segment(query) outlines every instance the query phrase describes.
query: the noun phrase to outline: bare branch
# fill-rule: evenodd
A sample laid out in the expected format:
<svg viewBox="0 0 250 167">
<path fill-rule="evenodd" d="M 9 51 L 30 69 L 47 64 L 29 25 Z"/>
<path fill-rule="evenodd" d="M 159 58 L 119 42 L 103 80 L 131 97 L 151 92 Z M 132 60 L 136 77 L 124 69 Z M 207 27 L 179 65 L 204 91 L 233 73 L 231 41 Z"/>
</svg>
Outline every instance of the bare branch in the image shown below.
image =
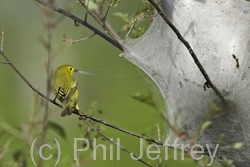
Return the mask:
<svg viewBox="0 0 250 167">
<path fill-rule="evenodd" d="M 100 119 L 93 116 L 92 116 L 85 114 L 80 114 L 79 111 L 74 111 L 73 113 L 80 116 L 81 117 L 87 118 L 92 120 L 96 122 L 98 122 L 104 125 L 120 131 L 136 137 L 145 139 L 146 140 L 163 146 L 164 143 L 158 141 L 151 138 L 146 137 L 135 133 L 118 127 L 108 123 Z M 47 100 L 53 104 L 61 108 L 62 108 L 62 105 L 53 100 L 49 98 L 34 87 L 32 85 L 20 72 L 9 60 L 4 53 L 5 52 L 0 51 L 0 53 L 8 63 L 11 67 L 19 76 L 30 88 L 40 96 Z"/>
<path fill-rule="evenodd" d="M 158 6 L 162 1 L 163 0 L 159 0 L 156 4 Z"/>
<path fill-rule="evenodd" d="M 215 92 L 220 98 L 221 99 L 223 103 L 227 104 L 227 100 L 226 99 L 216 86 L 213 84 L 207 73 L 201 64 L 199 60 L 193 50 L 189 44 L 180 33 L 178 29 L 175 26 L 167 17 L 158 5 L 160 4 L 154 2 L 154 0 L 148 0 L 155 8 L 164 20 L 167 23 L 177 36 L 178 38 L 184 45 L 187 49 L 194 60 L 195 63 L 198 67 L 205 79 L 207 83 Z"/>
<path fill-rule="evenodd" d="M 81 117 L 82 118 L 86 119 L 86 118 L 112 128 L 130 135 L 135 136 L 135 137 L 144 139 L 150 142 L 156 143 L 157 145 L 164 146 L 164 143 L 148 137 L 132 132 L 121 128 L 114 125 L 108 123 L 103 120 L 100 119 L 94 116 L 91 116 L 84 113 L 84 114 L 80 111 L 75 110 L 73 113 Z M 20 72 L 9 60 L 4 53 L 5 52 L 0 51 L 0 53 L 8 63 L 11 67 L 19 76 L 32 90 L 40 96 L 42 97 L 53 104 L 61 108 L 62 108 L 62 105 L 51 99 L 45 95 L 43 94 L 38 90 L 34 87 L 32 85 Z M 170 148 L 176 148 L 171 146 L 167 146 Z"/>
<path fill-rule="evenodd" d="M 125 133 L 139 138 L 142 138 L 150 142 L 156 143 L 157 144 L 163 146 L 164 143 L 161 142 L 145 136 L 138 134 L 135 133 L 121 128 L 114 125 L 108 123 L 94 116 L 86 115 L 88 114 L 83 114 L 78 111 L 74 111 L 73 113 L 80 116 L 81 118 L 85 118 L 85 119 L 87 118 L 93 121 L 100 123 L 104 125 L 112 128 Z"/>
<path fill-rule="evenodd" d="M 130 28 L 125 37 L 123 42 L 125 43 L 128 37 L 128 36 L 134 27 L 138 20 L 135 18 L 136 19 L 132 19 L 132 24 Z"/>
<path fill-rule="evenodd" d="M 48 7 L 55 11 L 64 15 L 70 18 L 75 22 L 83 25 L 94 32 L 98 35 L 105 39 L 106 40 L 110 43 L 112 44 L 122 51 L 123 51 L 123 48 L 119 42 L 111 38 L 104 33 L 103 33 L 97 29 L 93 26 L 72 14 L 62 9 L 52 5 L 48 3 L 43 0 L 35 0 L 38 2 L 43 5 Z M 86 6 L 85 3 L 84 5 Z M 110 33 L 109 34 L 110 36 Z"/>
<path fill-rule="evenodd" d="M 84 116 L 83 119 L 94 131 L 95 131 L 100 135 L 106 140 L 107 140 L 118 147 L 125 152 L 131 155 L 132 154 L 137 160 L 138 161 L 146 165 L 146 166 L 153 167 L 141 159 L 134 155 L 135 154 L 131 152 L 126 149 L 120 145 L 119 145 L 115 142 L 111 140 L 98 130 L 93 127 L 88 121 L 87 122 Z"/>
<path fill-rule="evenodd" d="M 32 85 L 21 73 L 9 60 L 5 54 L 0 49 L 0 53 L 8 63 L 5 64 L 7 64 L 11 66 L 11 67 L 19 76 L 32 90 L 45 99 L 57 106 L 61 108 L 62 108 L 62 105 L 49 98 L 40 92 L 33 86 Z"/>
<path fill-rule="evenodd" d="M 9 62 L 0 62 L 2 64 L 9 64 Z"/>
<path fill-rule="evenodd" d="M 121 47 L 121 44 L 119 42 L 120 38 L 119 37 L 113 30 L 109 24 L 108 28 L 107 29 L 107 24 L 106 26 L 104 25 L 108 22 L 103 22 L 98 19 L 91 11 L 85 3 L 84 3 L 80 0 L 79 1 L 81 4 L 92 17 L 99 25 L 103 27 L 106 32 L 118 43 L 119 43 Z M 100 11 L 99 13 L 98 11 L 99 10 L 95 10 L 100 17 L 101 15 Z M 122 50 L 123 52 L 123 49 Z"/>
<path fill-rule="evenodd" d="M 114 30 L 107 20 L 105 19 L 103 24 L 109 33 L 110 32 L 114 37 L 114 38 L 118 40 L 118 41 L 122 41 L 121 40 L 119 36 Z M 94 9 L 95 14 L 100 18 L 102 18 L 101 12 L 97 9 Z"/>
<path fill-rule="evenodd" d="M 2 38 L 1 42 L 1 46 L 0 50 L 3 51 L 4 38 L 5 31 L 4 30 L 1 34 Z"/>
<path fill-rule="evenodd" d="M 91 38 L 97 34 L 95 33 L 87 37 L 76 40 L 68 39 L 65 34 L 63 37 L 62 38 L 63 41 L 68 42 L 72 44 L 86 40 Z"/>
<path fill-rule="evenodd" d="M 13 138 L 9 138 L 11 139 L 7 140 L 2 149 L 0 153 L 0 162 L 2 160 L 8 150 L 10 145 L 13 140 Z"/>
<path fill-rule="evenodd" d="M 84 21 L 87 22 L 88 12 L 85 13 L 85 17 Z M 89 6 L 89 0 L 87 0 L 87 6 Z M 80 1 L 79 4 L 81 4 Z"/>
<path fill-rule="evenodd" d="M 85 114 L 80 111 L 75 110 L 73 113 L 81 117 L 81 119 L 89 119 L 95 122 L 97 122 L 109 127 L 113 128 L 114 129 L 125 133 L 136 137 L 139 138 L 141 138 L 150 142 L 156 143 L 156 144 L 161 146 L 165 146 L 163 142 L 159 141 L 156 140 L 139 134 L 123 129 L 114 125 L 108 123 L 103 120 L 100 119 L 94 116 L 92 116 Z M 43 94 L 38 90 L 34 87 L 32 85 L 21 73 L 10 61 L 4 53 L 5 52 L 0 51 L 0 53 L 8 63 L 11 67 L 19 76 L 32 90 L 40 96 L 42 97 L 53 104 L 61 108 L 62 108 L 62 105 L 57 103 L 57 102 L 51 99 L 45 95 Z M 180 150 L 182 149 L 176 148 L 173 146 L 167 145 L 167 147 Z"/>
<path fill-rule="evenodd" d="M 104 16 L 102 19 L 104 23 L 105 24 L 107 16 L 109 12 L 111 6 L 112 0 L 110 0 L 108 7 Z"/>
</svg>

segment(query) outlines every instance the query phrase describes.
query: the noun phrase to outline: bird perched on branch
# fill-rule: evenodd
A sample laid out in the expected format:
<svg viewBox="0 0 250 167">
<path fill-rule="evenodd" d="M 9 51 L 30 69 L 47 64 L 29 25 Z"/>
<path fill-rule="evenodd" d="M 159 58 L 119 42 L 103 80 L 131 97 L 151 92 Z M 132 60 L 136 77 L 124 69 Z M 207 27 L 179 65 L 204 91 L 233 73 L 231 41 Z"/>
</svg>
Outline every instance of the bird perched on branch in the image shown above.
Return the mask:
<svg viewBox="0 0 250 167">
<path fill-rule="evenodd" d="M 56 96 L 54 100 L 56 100 L 56 98 L 62 103 L 63 107 L 63 109 L 61 115 L 63 117 L 67 115 L 71 115 L 74 110 L 78 110 L 79 112 L 78 100 L 79 96 L 78 85 L 77 81 L 73 78 L 73 73 L 76 72 L 81 72 L 73 67 L 74 66 L 68 65 L 62 65 L 56 69 L 54 76 L 54 80 L 52 84 L 52 90 L 55 95 Z"/>
</svg>

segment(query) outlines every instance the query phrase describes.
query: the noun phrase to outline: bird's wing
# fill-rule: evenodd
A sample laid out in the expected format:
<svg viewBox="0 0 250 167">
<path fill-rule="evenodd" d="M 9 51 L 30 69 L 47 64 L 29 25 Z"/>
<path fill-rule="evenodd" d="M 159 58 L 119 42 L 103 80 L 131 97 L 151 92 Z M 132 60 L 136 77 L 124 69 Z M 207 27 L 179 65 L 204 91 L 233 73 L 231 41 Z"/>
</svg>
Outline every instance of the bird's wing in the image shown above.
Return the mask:
<svg viewBox="0 0 250 167">
<path fill-rule="evenodd" d="M 55 90 L 58 90 L 57 91 L 53 93 L 58 94 L 58 97 L 56 98 L 60 99 L 58 100 L 65 104 L 68 104 L 71 99 L 74 95 L 78 88 L 77 85 L 77 81 L 72 77 L 67 77 L 63 76 L 64 82 L 62 82 L 54 84 L 55 85 Z M 57 87 L 59 88 L 57 89 L 56 87 Z"/>
<path fill-rule="evenodd" d="M 77 84 L 78 86 L 78 84 L 76 80 L 73 80 L 70 85 L 70 87 L 67 97 L 67 99 L 70 99 L 74 94 L 78 88 Z"/>
</svg>

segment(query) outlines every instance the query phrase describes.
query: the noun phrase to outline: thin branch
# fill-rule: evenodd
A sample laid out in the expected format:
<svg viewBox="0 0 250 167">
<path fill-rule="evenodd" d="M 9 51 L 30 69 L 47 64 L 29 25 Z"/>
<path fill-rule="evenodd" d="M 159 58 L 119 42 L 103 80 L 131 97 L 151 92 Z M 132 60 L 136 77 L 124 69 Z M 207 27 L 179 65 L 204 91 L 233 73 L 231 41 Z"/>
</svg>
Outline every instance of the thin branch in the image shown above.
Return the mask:
<svg viewBox="0 0 250 167">
<path fill-rule="evenodd" d="M 106 140 L 107 140 L 118 147 L 122 150 L 130 155 L 132 154 L 137 160 L 138 161 L 146 165 L 146 166 L 153 167 L 141 159 L 139 158 L 135 155 L 134 154 L 115 142 L 111 140 L 98 130 L 91 125 L 86 119 L 86 117 L 81 117 L 90 127 L 100 135 Z"/>
<path fill-rule="evenodd" d="M 138 138 L 141 138 L 148 141 L 156 144 L 160 146 L 165 146 L 163 142 L 150 138 L 146 136 L 135 133 L 116 126 L 108 123 L 105 121 L 98 118 L 97 117 L 88 115 L 84 113 L 85 114 L 78 112 L 80 111 L 73 111 L 73 113 L 80 116 L 80 118 L 84 119 L 88 118 L 87 119 L 93 120 L 92 121 L 100 123 L 111 128 L 119 131 L 130 135 Z M 168 145 L 169 148 L 177 149 L 178 150 L 182 150 L 173 146 L 169 145 Z M 186 151 L 185 149 L 184 151 Z"/>
<path fill-rule="evenodd" d="M 87 22 L 88 12 L 86 12 L 85 15 L 84 21 Z M 87 0 L 87 6 L 89 6 L 89 0 Z M 81 4 L 80 1 L 79 4 Z"/>
<path fill-rule="evenodd" d="M 52 33 L 54 29 L 57 24 L 57 20 L 56 22 L 53 22 L 54 18 L 52 14 L 53 11 L 50 9 L 46 7 L 42 7 L 42 9 L 45 19 L 44 25 L 45 27 L 47 38 L 47 39 L 45 42 L 46 45 L 44 45 L 47 52 L 47 60 L 45 61 L 46 75 L 46 97 L 49 97 L 51 91 L 52 71 L 51 71 L 52 45 Z M 40 146 L 44 144 L 45 143 L 48 127 L 49 106 L 49 105 L 48 101 L 46 101 L 44 105 L 45 106 L 44 109 L 45 110 L 42 121 L 42 130 L 40 136 L 40 142 L 39 144 Z M 38 167 L 42 167 L 43 165 L 43 159 L 40 157 L 39 157 L 37 165 Z M 53 5 L 54 1 L 49 1 L 50 4 Z"/>
<path fill-rule="evenodd" d="M 104 28 L 104 29 L 114 40 L 115 41 L 120 45 L 121 48 L 122 46 L 119 42 L 118 40 L 120 40 L 119 36 L 115 33 L 111 27 L 110 25 L 107 29 L 107 26 L 105 26 L 105 22 L 100 21 L 91 11 L 86 4 L 81 1 L 83 0 L 79 0 L 79 1 L 81 4 L 85 9 L 92 17 L 98 24 Z M 106 23 L 107 25 L 107 22 Z M 123 52 L 123 49 L 122 50 Z"/>
<path fill-rule="evenodd" d="M 150 142 L 152 142 L 157 144 L 163 146 L 164 143 L 161 142 L 145 136 L 129 131 L 116 126 L 108 123 L 107 122 L 100 119 L 94 116 L 90 116 L 90 115 L 83 114 L 77 111 L 72 112 L 77 115 L 78 115 L 83 118 L 87 118 L 96 122 L 100 123 L 104 125 L 112 128 L 125 133 L 139 138 L 142 138 Z"/>
<path fill-rule="evenodd" d="M 114 37 L 116 39 L 119 41 L 121 41 L 121 40 L 118 34 L 117 34 L 109 23 L 109 22 L 105 20 L 104 23 L 105 28 L 106 26 L 107 32 L 111 33 Z M 99 15 L 101 14 L 99 10 L 96 9 L 94 10 L 96 14 L 100 17 Z"/>
<path fill-rule="evenodd" d="M 122 51 L 123 51 L 123 48 L 120 43 L 106 35 L 107 34 L 103 33 L 97 29 L 96 28 L 85 21 L 84 21 L 76 16 L 62 9 L 52 5 L 48 3 L 43 0 L 35 0 L 38 2 L 43 5 L 48 7 L 53 10 L 66 16 L 70 18 L 76 22 L 83 25 L 94 32 L 98 35 L 105 39 L 106 40 L 110 43 L 112 44 Z"/>
<path fill-rule="evenodd" d="M 104 16 L 102 19 L 105 25 L 106 19 L 107 17 L 111 6 L 112 0 L 110 0 L 108 7 Z"/>
<path fill-rule="evenodd" d="M 2 39 L 1 42 L 1 46 L 0 50 L 3 51 L 4 38 L 5 31 L 4 30 L 1 34 Z"/>
<path fill-rule="evenodd" d="M 178 38 L 184 45 L 187 49 L 194 60 L 195 63 L 198 67 L 205 79 L 207 84 L 210 86 L 221 99 L 225 104 L 227 104 L 227 100 L 226 99 L 216 86 L 213 84 L 207 73 L 201 64 L 199 60 L 193 50 L 189 44 L 180 33 L 178 29 L 175 26 L 167 17 L 158 5 L 159 5 L 159 3 L 155 3 L 154 0 L 148 0 L 155 8 L 164 20 L 167 23 L 177 36 Z"/>
<path fill-rule="evenodd" d="M 120 37 L 119 36 L 114 30 L 107 20 L 105 18 L 104 23 L 104 25 L 107 30 L 107 32 L 108 32 L 113 35 L 116 40 L 121 41 Z M 100 18 L 102 18 L 102 16 L 100 10 L 96 9 L 94 9 L 95 14 Z"/>
<path fill-rule="evenodd" d="M 157 124 L 157 132 L 158 140 L 161 141 L 162 139 L 161 135 L 160 128 L 159 124 Z M 160 156 L 157 163 L 157 167 L 161 167 L 162 165 L 162 160 Z"/>
<path fill-rule="evenodd" d="M 2 64 L 9 64 L 9 62 L 0 62 Z"/>
<path fill-rule="evenodd" d="M 96 117 L 81 113 L 80 112 L 82 111 L 73 111 L 73 113 L 81 117 L 86 119 L 87 118 L 93 121 L 100 123 L 104 125 L 112 128 L 130 135 L 147 140 L 147 141 L 155 143 L 161 146 L 164 146 L 164 143 L 148 137 L 132 132 L 121 128 L 114 125 L 108 123 L 103 120 L 100 119 Z M 32 85 L 20 72 L 10 61 L 6 56 L 4 53 L 5 52 L 0 51 L 0 53 L 8 63 L 11 67 L 19 76 L 30 88 L 40 96 L 42 97 L 53 104 L 61 108 L 62 108 L 62 105 L 53 100 L 49 98 L 34 87 Z M 168 146 L 168 147 L 172 148 L 176 148 L 174 147 Z"/>
<path fill-rule="evenodd" d="M 152 15 L 144 15 L 143 18 L 153 18 L 159 15 L 158 11 L 157 13 L 156 13 Z"/>
<path fill-rule="evenodd" d="M 11 143 L 13 140 L 13 138 L 10 138 L 10 139 L 6 141 L 5 145 L 3 146 L 2 150 L 0 150 L 1 151 L 0 154 L 0 160 L 1 162 L 3 158 L 7 152 Z"/>
<path fill-rule="evenodd" d="M 150 142 L 156 143 L 156 144 L 161 146 L 165 146 L 163 142 L 159 141 L 156 140 L 139 134 L 123 129 L 114 125 L 108 123 L 96 117 L 81 113 L 80 112 L 82 111 L 78 111 L 76 110 L 72 112 L 82 118 L 86 119 L 86 118 L 91 120 L 102 124 L 106 126 L 110 127 L 114 129 L 125 133 L 136 137 L 139 138 L 141 138 Z M 61 108 L 63 108 L 62 105 L 53 100 L 49 98 L 34 87 L 32 85 L 20 72 L 10 61 L 2 51 L 0 49 L 0 53 L 8 63 L 11 67 L 19 76 L 32 90 L 40 96 L 42 97 L 53 104 Z M 175 149 L 182 150 L 173 146 L 168 145 L 167 147 Z"/>
<path fill-rule="evenodd" d="M 61 108 L 62 108 L 62 105 L 53 100 L 49 98 L 45 95 L 43 94 L 39 91 L 33 86 L 32 85 L 21 73 L 10 61 L 6 56 L 3 51 L 0 50 L 0 53 L 4 58 L 7 62 L 6 64 L 10 65 L 11 67 L 19 76 L 32 90 L 45 99 L 57 106 Z"/>
<path fill-rule="evenodd" d="M 63 41 L 68 42 L 72 44 L 86 40 L 91 38 L 97 34 L 95 33 L 87 37 L 76 40 L 68 39 L 66 36 L 66 35 L 62 37 L 62 39 Z"/>
<path fill-rule="evenodd" d="M 126 35 L 124 39 L 123 43 L 125 43 L 128 37 L 128 36 L 134 27 L 138 20 L 135 18 L 136 19 L 132 19 L 132 25 Z M 134 21 L 134 22 L 133 23 L 133 21 Z"/>
<path fill-rule="evenodd" d="M 100 119 L 93 116 L 92 116 L 85 114 L 80 114 L 79 111 L 74 111 L 73 113 L 80 116 L 81 117 L 87 118 L 92 120 L 96 122 L 98 122 L 104 125 L 120 131 L 136 137 L 145 139 L 146 140 L 163 146 L 164 143 L 158 141 L 141 135 L 135 133 L 118 127 L 108 123 Z M 49 98 L 43 94 L 38 90 L 34 87 L 32 85 L 19 71 L 9 60 L 4 53 L 5 52 L 0 51 L 0 53 L 8 63 L 11 67 L 19 76 L 31 89 L 39 95 L 53 104 L 61 108 L 62 108 L 62 105 L 53 100 Z"/>
<path fill-rule="evenodd" d="M 158 6 L 162 1 L 163 0 L 159 0 L 156 5 Z"/>
</svg>

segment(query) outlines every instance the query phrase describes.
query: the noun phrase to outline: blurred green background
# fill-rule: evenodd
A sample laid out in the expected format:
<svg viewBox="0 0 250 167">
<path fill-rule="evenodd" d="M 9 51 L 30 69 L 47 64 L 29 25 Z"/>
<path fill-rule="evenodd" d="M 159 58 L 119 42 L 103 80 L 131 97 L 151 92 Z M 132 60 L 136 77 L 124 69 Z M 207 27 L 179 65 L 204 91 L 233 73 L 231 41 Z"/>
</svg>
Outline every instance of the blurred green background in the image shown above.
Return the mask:
<svg viewBox="0 0 250 167">
<path fill-rule="evenodd" d="M 136 133 L 144 134 L 157 140 L 157 124 L 160 126 L 162 138 L 166 134 L 167 130 L 161 118 L 154 108 L 148 105 L 134 100 L 131 96 L 137 93 L 145 94 L 152 93 L 154 99 L 158 107 L 163 111 L 164 107 L 161 96 L 152 81 L 141 71 L 129 62 L 117 56 L 122 52 L 98 36 L 82 42 L 73 44 L 66 43 L 61 40 L 64 33 L 68 38 L 77 39 L 89 36 L 93 33 L 83 26 L 76 27 L 71 19 L 64 18 L 57 26 L 53 32 L 52 39 L 52 50 L 59 53 L 52 63 L 52 68 L 54 69 L 63 64 L 70 64 L 77 68 L 94 74 L 96 78 L 88 75 L 75 74 L 75 78 L 78 82 L 80 94 L 79 104 L 81 111 L 88 111 L 93 101 L 97 102 L 98 109 L 104 113 L 99 116 L 109 123 Z M 41 5 L 34 1 L 28 0 L 0 0 L 0 31 L 5 30 L 4 51 L 7 56 L 17 68 L 28 80 L 35 87 L 45 94 L 46 90 L 46 72 L 44 64 L 47 57 L 47 51 L 42 45 L 40 41 L 41 37 L 46 39 L 46 31 L 44 25 L 45 19 L 41 9 Z M 1 94 L 0 99 L 0 116 L 3 121 L 16 128 L 23 130 L 23 126 L 28 120 L 32 112 L 32 108 L 34 101 L 34 93 L 8 65 L 0 64 L 0 90 Z M 64 140 L 56 132 L 49 128 L 46 139 L 46 141 L 55 145 L 54 138 L 58 140 L 61 147 L 62 155 L 58 165 L 63 167 L 70 166 L 75 163 L 73 149 L 75 137 L 83 137 L 82 131 L 80 130 L 79 125 L 86 126 L 84 121 L 79 121 L 77 115 L 72 115 L 68 117 L 60 117 L 61 109 L 52 104 L 49 104 L 50 110 L 49 121 L 56 123 L 65 130 L 67 136 Z M 19 166 L 13 161 L 13 156 L 18 150 L 22 150 L 26 143 L 16 138 L 15 136 L 0 129 L 0 148 L 3 148 L 7 141 L 12 140 L 6 152 L 1 160 L 1 166 Z M 129 155 L 121 151 L 121 160 L 102 160 L 101 153 L 98 160 L 92 161 L 91 152 L 85 153 L 84 166 L 146 166 L 139 162 L 131 159 Z M 101 125 L 95 124 L 95 127 L 99 126 L 101 130 L 107 137 L 116 139 L 120 137 L 120 144 L 124 147 L 133 152 L 139 155 L 139 139 Z M 127 0 L 121 0 L 120 4 L 110 11 L 126 12 L 130 14 L 141 9 L 143 5 L 141 1 Z M 68 8 L 80 18 L 84 18 L 85 13 L 83 8 L 77 5 L 75 1 L 62 0 L 57 3 L 63 8 Z M 181 162 L 170 160 L 163 162 L 168 166 L 196 166 L 193 160 L 189 159 Z M 120 30 L 124 23 L 118 18 L 109 15 L 108 20 L 117 32 Z M 43 162 L 44 166 L 54 166 L 56 160 L 54 159 Z M 38 119 L 42 120 L 44 112 L 43 106 L 39 111 L 38 115 Z M 111 143 L 99 139 L 97 144 L 105 144 L 109 147 Z M 157 160 L 151 161 L 144 158 L 144 160 L 154 166 L 157 164 Z M 34 166 L 31 161 L 30 156 L 27 159 L 27 166 Z M 50 155 L 50 151 L 47 147 L 45 150 L 45 157 Z M 55 18 L 59 18 L 62 16 L 54 12 Z M 50 98 L 53 99 L 55 95 L 50 94 Z M 56 151 L 53 150 L 53 156 L 56 156 Z M 0 57 L 0 61 L 4 62 L 4 58 Z M 94 26 L 99 27 L 96 23 L 92 22 Z M 112 146 L 115 153 L 116 147 Z"/>
</svg>

